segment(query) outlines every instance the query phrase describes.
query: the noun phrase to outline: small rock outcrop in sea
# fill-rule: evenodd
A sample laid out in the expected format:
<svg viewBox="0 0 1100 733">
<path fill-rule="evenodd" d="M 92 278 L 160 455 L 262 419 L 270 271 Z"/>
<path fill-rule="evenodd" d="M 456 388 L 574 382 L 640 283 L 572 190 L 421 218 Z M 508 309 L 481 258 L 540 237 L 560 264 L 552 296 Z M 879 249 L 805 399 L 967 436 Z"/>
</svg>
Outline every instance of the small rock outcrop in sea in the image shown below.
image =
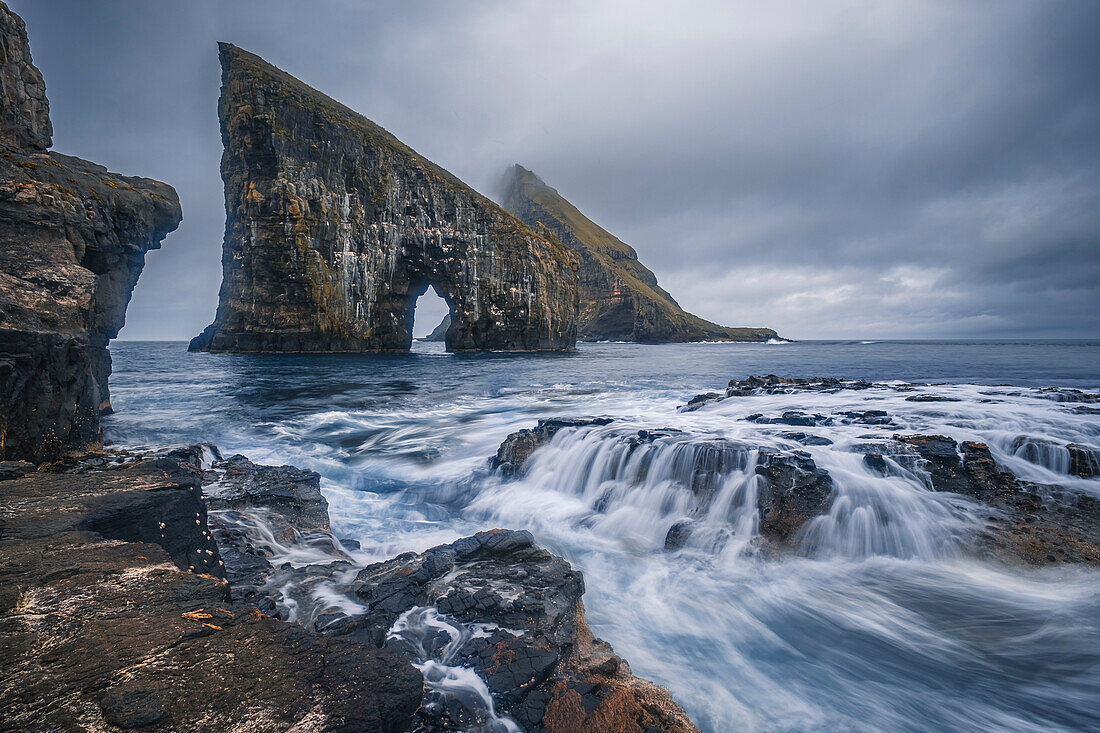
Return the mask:
<svg viewBox="0 0 1100 733">
<path fill-rule="evenodd" d="M 580 304 L 578 315 L 578 338 L 591 341 L 605 340 L 656 343 L 704 341 L 766 341 L 777 338 L 776 332 L 766 328 L 732 328 L 712 323 L 684 311 L 669 294 L 658 285 L 655 275 L 639 261 L 635 250 L 590 220 L 531 171 L 517 165 L 509 169 L 505 179 L 504 206 L 531 227 L 545 226 L 564 243 L 579 253 L 581 258 L 579 274 Z"/>
<path fill-rule="evenodd" d="M 451 318 L 449 314 L 444 316 L 440 322 L 426 338 L 422 339 L 427 342 L 445 342 L 446 333 L 451 324 Z"/>
<path fill-rule="evenodd" d="M 401 351 L 411 348 L 414 303 L 431 285 L 449 304 L 452 321 L 445 338 L 449 351 L 548 351 L 573 349 L 576 337 L 577 256 L 546 231 L 535 231 L 437 165 L 423 158 L 377 125 L 252 54 L 221 43 L 222 89 L 219 110 L 224 148 L 222 167 L 227 215 L 220 302 L 214 323 L 191 342 L 191 350 L 257 352 Z"/>
<path fill-rule="evenodd" d="M 761 446 L 749 446 L 722 439 L 700 439 L 670 428 L 618 434 L 611 438 L 623 449 L 615 454 L 615 462 L 624 473 L 605 477 L 615 480 L 645 479 L 653 469 L 654 457 L 634 462 L 637 450 L 661 440 L 680 454 L 667 462 L 691 467 L 691 476 L 686 487 L 692 495 L 690 515 L 669 528 L 664 544 L 667 549 L 680 549 L 693 533 L 696 522 L 708 515 L 721 488 L 721 477 L 735 470 L 751 470 L 762 480 L 755 496 L 755 510 L 759 512 L 761 537 L 772 546 L 788 547 L 794 543 L 800 530 L 808 521 L 829 511 L 835 495 L 835 487 L 830 476 L 804 450 L 783 451 Z M 489 465 L 507 479 L 524 475 L 534 452 L 549 443 L 562 429 L 603 427 L 614 422 L 611 418 L 556 418 L 540 420 L 535 428 L 514 432 L 505 438 Z M 603 511 L 606 500 L 601 499 L 593 509 Z"/>
<path fill-rule="evenodd" d="M 680 410 L 686 412 L 695 411 L 713 403 L 732 397 L 743 397 L 770 394 L 791 394 L 805 392 L 819 392 L 832 393 L 844 390 L 859 390 L 868 389 L 876 385 L 862 380 L 845 380 L 829 377 L 796 378 L 780 377 L 776 375 L 751 376 L 743 380 L 731 380 L 724 393 L 710 392 L 693 396 Z M 748 418 L 761 417 L 759 414 Z"/>
<path fill-rule="evenodd" d="M 178 226 L 182 216 L 176 192 L 169 186 L 152 180 L 114 174 L 94 163 L 49 151 L 52 133 L 43 79 L 31 59 L 24 22 L 0 1 L 0 215 L 0 458 L 43 460 L 100 441 L 99 415 L 110 410 L 108 382 L 111 366 L 107 345 L 124 325 L 125 311 L 148 250 L 158 248 L 163 237 Z"/>
</svg>

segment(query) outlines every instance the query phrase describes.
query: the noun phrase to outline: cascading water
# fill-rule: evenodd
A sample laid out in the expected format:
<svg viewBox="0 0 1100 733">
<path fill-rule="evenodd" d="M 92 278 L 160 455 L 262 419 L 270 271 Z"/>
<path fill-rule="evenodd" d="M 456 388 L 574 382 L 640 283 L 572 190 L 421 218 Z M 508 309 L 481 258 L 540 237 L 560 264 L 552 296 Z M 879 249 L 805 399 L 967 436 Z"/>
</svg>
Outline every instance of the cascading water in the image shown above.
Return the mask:
<svg viewBox="0 0 1100 733">
<path fill-rule="evenodd" d="M 1100 729 L 1100 571 L 1084 566 L 1019 567 L 976 559 L 968 543 L 987 521 L 989 509 L 971 498 L 931 490 L 922 461 L 891 446 L 892 435 L 925 434 L 986 443 L 996 464 L 1019 477 L 1078 496 L 1100 497 L 1100 477 L 1070 473 L 1099 455 L 1100 413 L 1091 396 L 1099 385 L 1100 344 L 848 344 L 630 346 L 584 344 L 572 357 L 476 357 L 446 356 L 439 347 L 403 357 L 269 357 L 195 355 L 194 367 L 181 374 L 176 346 L 124 345 L 116 351 L 112 390 L 118 413 L 107 420 L 108 437 L 127 445 L 210 441 L 260 462 L 293 464 L 321 472 L 335 532 L 363 546 L 343 554 L 352 567 L 446 542 L 495 526 L 532 529 L 537 541 L 585 571 L 588 622 L 642 676 L 666 685 L 707 733 L 731 730 L 984 730 L 1047 731 Z M 802 526 L 782 553 L 767 551 L 761 514 L 770 487 L 757 469 L 797 450 L 829 477 L 834 494 L 826 511 Z M 448 645 L 477 631 L 425 613 L 408 615 L 391 629 L 391 644 L 418 644 L 418 663 L 441 701 L 461 699 L 488 722 L 494 718 L 481 678 L 449 663 Z M 735 396 L 690 412 L 678 411 L 694 394 L 711 391 L 729 377 L 768 373 L 845 375 L 882 384 L 869 389 Z M 506 435 L 548 416 L 613 416 L 610 425 L 564 429 L 530 457 L 525 473 L 509 481 L 484 467 Z M 335 583 L 287 588 L 302 620 L 316 618 L 344 602 Z M 291 545 L 272 547 L 273 557 L 293 563 L 325 562 Z M 681 548 L 665 550 L 670 530 L 683 522 L 690 530 Z M 782 423 L 791 410 L 824 418 Z M 922 386 L 883 381 L 903 379 L 953 383 Z M 868 410 L 887 414 L 860 423 Z"/>
</svg>

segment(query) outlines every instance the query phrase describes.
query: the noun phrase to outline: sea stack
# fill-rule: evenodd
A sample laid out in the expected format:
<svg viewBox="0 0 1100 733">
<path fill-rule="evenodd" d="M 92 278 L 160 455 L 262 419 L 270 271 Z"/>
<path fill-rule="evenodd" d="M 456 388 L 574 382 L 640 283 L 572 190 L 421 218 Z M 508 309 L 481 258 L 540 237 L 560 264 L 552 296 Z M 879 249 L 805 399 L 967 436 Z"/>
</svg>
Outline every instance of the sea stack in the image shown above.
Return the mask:
<svg viewBox="0 0 1100 733">
<path fill-rule="evenodd" d="M 124 325 L 127 306 L 149 250 L 158 248 L 163 237 L 179 225 L 182 215 L 176 192 L 168 185 L 148 179 L 117 175 L 94 163 L 49 151 L 53 137 L 44 82 L 31 57 L 25 24 L 0 1 L 0 222 L 0 459 L 49 460 L 66 451 L 85 447 L 100 441 L 99 415 L 110 410 L 108 381 L 112 363 L 106 347 Z"/>
<path fill-rule="evenodd" d="M 227 215 L 220 300 L 214 323 L 191 342 L 191 350 L 222 352 L 404 352 L 411 346 L 414 302 L 431 285 L 449 304 L 452 323 L 444 337 L 449 351 L 563 351 L 575 347 L 578 256 L 547 233 L 533 230 L 445 170 L 417 154 L 378 125 L 254 55 L 229 44 L 220 44 L 222 87 L 219 110 L 224 148 L 222 167 Z"/>
<path fill-rule="evenodd" d="M 604 340 L 655 343 L 706 341 L 766 341 L 777 337 L 776 331 L 766 328 L 731 328 L 707 321 L 683 310 L 667 291 L 658 286 L 656 276 L 640 262 L 635 250 L 590 220 L 568 201 L 531 171 L 515 164 L 506 174 L 503 201 L 505 208 L 531 227 L 545 227 L 581 257 L 579 280 L 578 338 L 590 341 Z"/>
</svg>

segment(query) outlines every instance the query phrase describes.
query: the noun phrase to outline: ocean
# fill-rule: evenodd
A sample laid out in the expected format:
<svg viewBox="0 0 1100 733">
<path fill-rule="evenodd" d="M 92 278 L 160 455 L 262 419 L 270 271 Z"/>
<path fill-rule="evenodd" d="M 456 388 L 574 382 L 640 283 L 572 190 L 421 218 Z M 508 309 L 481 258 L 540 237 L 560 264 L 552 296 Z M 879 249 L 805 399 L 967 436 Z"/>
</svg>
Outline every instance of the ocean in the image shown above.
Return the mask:
<svg viewBox="0 0 1100 733">
<path fill-rule="evenodd" d="M 188 353 L 183 342 L 113 342 L 111 389 L 115 413 L 104 420 L 105 439 L 121 447 L 150 447 L 207 442 L 262 463 L 291 464 L 320 472 L 336 536 L 361 543 L 355 557 L 365 563 L 451 541 L 492 526 L 531 530 L 540 543 L 584 570 L 588 621 L 641 676 L 667 686 L 703 730 L 805 731 L 1100 730 L 1100 570 L 1063 565 L 1024 569 L 972 558 L 963 538 L 983 521 L 978 506 L 964 498 L 932 492 L 914 478 L 874 475 L 861 464 L 860 442 L 897 433 L 940 434 L 987 443 L 996 461 L 1021 478 L 1100 497 L 1100 479 L 1068 476 L 1064 444 L 1100 445 L 1099 412 L 1068 390 L 1100 391 L 1100 341 L 870 341 L 764 344 L 579 344 L 576 353 L 544 355 L 450 355 L 438 344 L 419 343 L 406 355 L 245 355 Z M 744 510 L 753 487 L 751 465 L 718 469 L 719 496 L 681 552 L 664 550 L 665 534 L 689 509 L 691 478 L 709 467 L 693 463 L 692 445 L 719 438 L 751 446 L 805 449 L 837 482 L 841 506 L 815 525 L 803 550 L 781 558 L 756 551 L 754 515 Z M 859 391 L 756 396 L 724 400 L 690 413 L 677 409 L 698 393 L 723 391 L 729 380 L 764 374 L 862 379 L 887 385 Z M 548 417 L 614 416 L 612 425 L 565 430 L 534 456 L 527 475 L 511 482 L 488 470 L 487 462 L 506 435 Z M 798 429 L 830 439 L 830 445 L 792 445 L 781 427 L 745 421 L 748 414 L 796 410 L 825 414 L 884 409 L 890 425 L 832 425 Z M 670 436 L 647 445 L 645 471 L 627 462 L 622 447 L 625 434 L 667 428 Z M 901 381 L 921 383 L 910 393 L 891 388 Z M 935 395 L 943 401 L 911 402 L 911 394 Z"/>
</svg>

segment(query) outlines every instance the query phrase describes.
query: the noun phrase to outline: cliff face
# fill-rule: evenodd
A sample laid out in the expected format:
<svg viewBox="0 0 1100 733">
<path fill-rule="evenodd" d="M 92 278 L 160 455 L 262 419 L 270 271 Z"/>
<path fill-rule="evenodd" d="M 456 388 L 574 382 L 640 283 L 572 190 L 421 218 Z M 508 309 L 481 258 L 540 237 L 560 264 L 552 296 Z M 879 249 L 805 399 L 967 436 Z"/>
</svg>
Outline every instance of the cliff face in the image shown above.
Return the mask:
<svg viewBox="0 0 1100 733">
<path fill-rule="evenodd" d="M 148 250 L 158 248 L 162 238 L 178 226 L 182 216 L 175 190 L 161 182 L 112 174 L 100 165 L 45 150 L 51 143 L 51 128 L 41 75 L 31 62 L 24 22 L 0 1 L 0 95 L 4 96 L 0 124 L 0 457 L 46 460 L 65 450 L 99 441 L 99 415 L 110 409 L 107 381 L 111 369 L 107 344 L 124 325 L 125 311 Z"/>
<path fill-rule="evenodd" d="M 658 286 L 656 276 L 639 261 L 635 250 L 594 223 L 532 172 L 516 164 L 509 170 L 505 180 L 504 207 L 531 227 L 544 226 L 565 244 L 580 254 L 578 328 L 578 337 L 585 340 L 635 341 L 645 343 L 684 342 L 708 340 L 763 341 L 777 337 L 776 331 L 765 328 L 731 328 L 712 323 L 684 311 L 668 293 Z"/>
<path fill-rule="evenodd" d="M 219 108 L 224 147 L 222 166 L 227 214 L 220 302 L 214 323 L 191 342 L 192 351 L 405 351 L 411 346 L 412 312 L 416 300 L 431 284 L 450 306 L 453 321 L 445 339 L 449 350 L 571 350 L 576 338 L 576 256 L 554 239 L 534 231 L 436 165 L 415 153 L 379 126 L 250 53 L 224 43 L 220 46 L 223 84 Z"/>
</svg>

